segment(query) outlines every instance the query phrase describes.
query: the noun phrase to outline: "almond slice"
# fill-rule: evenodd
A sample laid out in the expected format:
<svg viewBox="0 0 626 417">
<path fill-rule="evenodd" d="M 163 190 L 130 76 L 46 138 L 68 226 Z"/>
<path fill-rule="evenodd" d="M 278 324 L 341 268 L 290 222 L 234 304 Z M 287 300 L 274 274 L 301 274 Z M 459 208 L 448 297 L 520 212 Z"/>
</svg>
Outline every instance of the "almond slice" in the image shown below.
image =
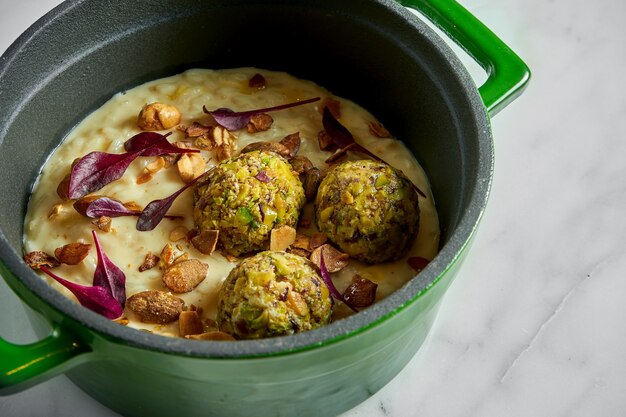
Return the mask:
<svg viewBox="0 0 626 417">
<path fill-rule="evenodd" d="M 323 244 L 311 252 L 310 260 L 320 268 L 321 262 L 321 256 L 323 253 L 326 268 L 329 273 L 337 272 L 349 264 L 349 255 L 338 250 L 329 244 Z"/>
<path fill-rule="evenodd" d="M 140 320 L 145 323 L 162 324 L 170 323 L 176 321 L 183 309 L 184 301 L 178 297 L 168 292 L 155 290 L 149 290 L 135 294 L 127 299 L 126 306 L 137 315 Z"/>
<path fill-rule="evenodd" d="M 296 230 L 292 227 L 286 225 L 276 228 L 272 229 L 270 235 L 270 250 L 275 251 L 284 251 L 295 242 L 296 236 Z"/>
<path fill-rule="evenodd" d="M 176 293 L 185 293 L 191 291 L 205 279 L 209 268 L 208 264 L 207 264 L 195 259 L 189 259 L 176 262 L 165 270 L 162 279 L 165 285 L 172 291 Z"/>
</svg>

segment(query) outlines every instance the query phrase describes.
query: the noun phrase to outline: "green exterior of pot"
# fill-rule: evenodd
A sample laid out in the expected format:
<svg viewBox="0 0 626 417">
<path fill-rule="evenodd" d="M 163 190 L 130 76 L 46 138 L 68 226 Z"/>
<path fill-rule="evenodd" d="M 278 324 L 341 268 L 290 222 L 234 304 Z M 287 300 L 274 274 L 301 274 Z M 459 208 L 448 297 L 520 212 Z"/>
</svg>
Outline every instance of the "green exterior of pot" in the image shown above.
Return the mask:
<svg viewBox="0 0 626 417">
<path fill-rule="evenodd" d="M 21 259 L 21 249 L 3 235 L 0 239 L 3 249 L 0 273 L 20 298 L 37 313 L 32 314 L 33 325 L 42 340 L 30 346 L 16 346 L 0 339 L 0 395 L 16 392 L 62 372 L 91 396 L 114 410 L 129 416 L 193 415 L 212 416 L 332 416 L 351 408 L 377 391 L 402 369 L 425 340 L 435 318 L 438 305 L 457 272 L 486 204 L 493 166 L 493 157 L 488 114 L 494 114 L 519 95 L 529 78 L 528 70 L 518 57 L 456 2 L 450 0 L 404 1 L 405 6 L 416 7 L 462 45 L 488 71 L 489 79 L 477 90 L 463 69 L 453 68 L 453 81 L 465 86 L 466 91 L 452 92 L 449 100 L 459 107 L 451 110 L 452 119 L 471 120 L 471 126 L 463 126 L 482 143 L 476 146 L 461 144 L 461 151 L 470 153 L 472 177 L 467 188 L 441 190 L 437 176 L 443 172 L 438 159 L 422 158 L 431 178 L 440 207 L 445 239 L 440 255 L 408 285 L 381 302 L 351 318 L 305 334 L 263 341 L 209 342 L 170 339 L 143 333 L 108 322 L 42 286 L 30 276 Z M 411 132 L 412 127 L 392 110 L 388 111 L 389 125 Z M 398 6 L 392 1 L 359 2 L 363 7 L 371 5 L 398 13 Z M 385 112 L 369 96 L 358 97 L 360 89 L 354 89 L 355 101 L 369 100 L 374 114 Z M 71 12 L 89 0 L 73 2 L 55 16 Z M 419 144 L 409 143 L 409 147 L 419 155 Z M 234 9 L 247 1 L 232 1 Z M 386 100 L 383 104 L 391 107 L 396 100 Z M 22 53 L 23 49 L 16 49 L 11 59 Z M 442 99 L 433 104 L 436 108 L 447 101 Z M 371 13 L 372 22 L 383 18 Z M 48 30 L 44 20 L 38 30 Z M 436 77 L 429 69 L 424 74 Z M 376 79 L 375 68 L 369 76 Z M 228 62 L 237 65 L 237 57 Z M 49 334 L 50 322 L 55 330 Z M 150 65 L 139 61 L 136 66 Z M 416 25 L 415 31 L 426 30 Z M 18 164 L 6 169 L 19 169 Z"/>
</svg>

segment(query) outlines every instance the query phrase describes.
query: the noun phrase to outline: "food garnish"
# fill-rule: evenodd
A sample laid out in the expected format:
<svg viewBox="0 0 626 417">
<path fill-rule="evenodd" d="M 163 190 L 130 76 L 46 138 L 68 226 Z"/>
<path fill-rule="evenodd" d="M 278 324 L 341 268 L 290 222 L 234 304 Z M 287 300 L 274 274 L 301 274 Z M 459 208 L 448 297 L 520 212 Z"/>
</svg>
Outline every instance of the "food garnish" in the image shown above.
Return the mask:
<svg viewBox="0 0 626 417">
<path fill-rule="evenodd" d="M 149 231 L 154 229 L 166 215 L 169 209 L 177 197 L 190 187 L 194 185 L 198 180 L 206 175 L 207 171 L 186 184 L 176 192 L 166 198 L 152 201 L 146 206 L 140 214 L 135 228 L 140 231 Z"/>
<path fill-rule="evenodd" d="M 428 264 L 430 262 L 428 259 L 418 256 L 412 256 L 407 259 L 407 261 L 410 267 L 414 269 L 417 273 L 421 272 Z"/>
<path fill-rule="evenodd" d="M 67 193 L 68 198 L 77 199 L 98 190 L 121 177 L 132 162 L 139 156 L 155 156 L 173 153 L 192 153 L 199 152 L 199 150 L 178 148 L 170 143 L 165 136 L 154 132 L 143 132 L 134 136 L 125 143 L 126 153 L 117 154 L 95 151 L 89 153 L 81 158 L 72 168 Z"/>
<path fill-rule="evenodd" d="M 376 292 L 378 285 L 370 280 L 359 275 L 355 274 L 352 279 L 352 281 L 343 294 L 344 299 L 352 306 L 361 308 L 369 306 L 374 303 L 376 296 Z"/>
<path fill-rule="evenodd" d="M 67 244 L 61 247 L 55 249 L 55 256 L 61 263 L 69 265 L 76 265 L 83 261 L 83 260 L 88 254 L 92 245 L 78 242 L 72 242 L 74 243 Z"/>
<path fill-rule="evenodd" d="M 210 111 L 203 107 L 204 112 L 211 115 L 220 125 L 230 130 L 236 130 L 244 128 L 250 121 L 253 116 L 260 114 L 272 112 L 319 101 L 321 97 L 316 97 L 309 99 L 272 107 L 271 107 L 239 112 L 234 111 L 228 108 L 220 108 Z"/>
<path fill-rule="evenodd" d="M 94 272 L 93 285 L 104 288 L 112 295 L 114 299 L 118 301 L 121 306 L 125 306 L 126 298 L 125 284 L 126 278 L 122 270 L 113 263 L 105 254 L 100 245 L 96 232 L 92 230 L 92 235 L 94 239 L 98 261 Z"/>
<path fill-rule="evenodd" d="M 337 289 L 334 284 L 330 275 L 326 267 L 324 259 L 324 255 L 320 252 L 320 261 L 319 265 L 321 276 L 324 282 L 332 296 L 336 299 L 342 302 L 355 312 L 358 312 L 358 310 L 347 302 L 341 293 Z"/>
<path fill-rule="evenodd" d="M 178 320 L 179 316 L 183 310 L 184 302 L 182 299 L 166 291 L 152 290 L 147 290 L 135 294 L 129 297 L 127 305 L 129 309 L 135 313 L 141 321 L 146 323 L 161 324 L 171 323 Z"/>
<path fill-rule="evenodd" d="M 81 305 L 109 319 L 117 319 L 123 314 L 123 307 L 112 295 L 107 289 L 97 286 L 85 286 L 73 283 L 62 278 L 55 274 L 45 267 L 41 266 L 39 269 L 58 282 L 74 294 Z"/>
</svg>

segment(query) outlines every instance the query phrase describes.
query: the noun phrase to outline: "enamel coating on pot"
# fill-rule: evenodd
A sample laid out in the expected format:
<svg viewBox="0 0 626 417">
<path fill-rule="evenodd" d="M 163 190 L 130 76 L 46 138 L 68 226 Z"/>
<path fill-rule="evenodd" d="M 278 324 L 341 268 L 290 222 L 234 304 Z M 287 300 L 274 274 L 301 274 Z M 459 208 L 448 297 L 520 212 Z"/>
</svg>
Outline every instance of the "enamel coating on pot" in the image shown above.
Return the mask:
<svg viewBox="0 0 626 417">
<path fill-rule="evenodd" d="M 0 272 L 14 291 L 58 330 L 50 336 L 41 328 L 42 341 L 25 348 L 0 341 L 1 394 L 15 392 L 62 371 L 97 400 L 126 415 L 190 414 L 197 415 L 333 415 L 358 403 L 383 386 L 410 360 L 425 338 L 433 322 L 438 303 L 451 282 L 486 204 L 493 167 L 493 152 L 488 115 L 475 85 L 456 57 L 432 31 L 391 0 L 333 1 L 329 0 L 271 1 L 242 0 L 202 2 L 191 0 L 135 3 L 82 0 L 67 2 L 39 22 L 14 44 L 0 62 L 0 109 L 0 164 L 6 172 L 19 172 L 20 176 L 0 178 L 0 192 L 15 198 L 4 200 L 1 209 Z M 365 106 L 398 136 L 404 138 L 430 176 L 444 231 L 442 251 L 424 271 L 395 294 L 356 315 L 317 330 L 288 337 L 231 344 L 158 337 L 122 327 L 92 313 L 47 287 L 21 260 L 21 226 L 32 178 L 62 136 L 89 111 L 97 107 L 113 93 L 146 80 L 198 66 L 218 68 L 250 65 L 283 70 L 314 81 Z M 273 50 L 253 50 L 242 33 L 251 33 L 248 38 L 281 39 Z M 437 0 L 434 4 L 459 8 L 455 1 Z M 180 48 L 179 41 L 194 47 Z"/>
</svg>

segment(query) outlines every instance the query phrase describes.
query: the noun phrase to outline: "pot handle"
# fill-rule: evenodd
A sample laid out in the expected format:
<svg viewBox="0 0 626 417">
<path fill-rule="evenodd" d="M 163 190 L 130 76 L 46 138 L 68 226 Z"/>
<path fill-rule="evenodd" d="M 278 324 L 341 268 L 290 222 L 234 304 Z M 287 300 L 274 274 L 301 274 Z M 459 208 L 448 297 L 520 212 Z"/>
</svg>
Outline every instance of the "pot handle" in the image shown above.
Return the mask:
<svg viewBox="0 0 626 417">
<path fill-rule="evenodd" d="M 434 24 L 446 33 L 449 37 L 469 54 L 488 74 L 488 79 L 478 90 L 488 114 L 492 117 L 518 97 L 522 93 L 530 78 L 530 70 L 520 58 L 489 29 L 455 0 L 399 0 L 402 5 L 415 9 L 425 16 Z"/>
<path fill-rule="evenodd" d="M 43 339 L 28 345 L 17 345 L 0 338 L 0 395 L 9 395 L 23 390 L 63 372 L 78 363 L 72 360 L 81 354 L 91 350 L 81 343 L 77 342 L 77 338 L 66 330 L 56 326 L 48 336 Z"/>
</svg>

